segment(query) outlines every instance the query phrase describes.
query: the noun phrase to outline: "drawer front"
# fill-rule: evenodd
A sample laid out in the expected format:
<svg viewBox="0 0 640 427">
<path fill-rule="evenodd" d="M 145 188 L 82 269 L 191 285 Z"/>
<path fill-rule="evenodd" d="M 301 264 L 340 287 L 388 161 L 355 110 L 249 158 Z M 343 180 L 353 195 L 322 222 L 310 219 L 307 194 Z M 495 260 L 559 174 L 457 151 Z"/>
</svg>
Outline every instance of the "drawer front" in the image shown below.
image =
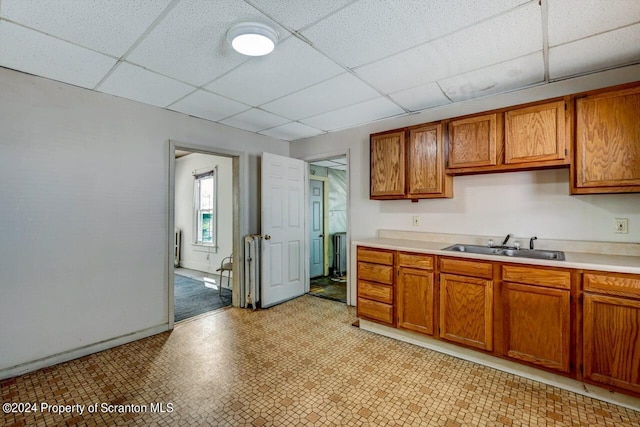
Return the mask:
<svg viewBox="0 0 640 427">
<path fill-rule="evenodd" d="M 357 311 L 358 317 L 361 317 L 389 324 L 393 324 L 393 306 L 391 305 L 359 297 L 358 300 Z"/>
<path fill-rule="evenodd" d="M 398 262 L 399 266 L 404 267 L 409 267 L 418 269 L 433 270 L 434 266 L 434 257 L 432 256 L 420 254 L 416 254 L 400 252 L 398 255 Z"/>
<path fill-rule="evenodd" d="M 461 275 L 491 279 L 493 276 L 493 268 L 492 264 L 475 261 L 471 261 L 449 258 L 440 258 L 440 271 L 443 272 L 452 273 Z"/>
<path fill-rule="evenodd" d="M 358 280 L 358 296 L 389 304 L 393 304 L 393 287 L 391 286 L 375 283 L 368 282 Z"/>
<path fill-rule="evenodd" d="M 634 298 L 640 298 L 640 275 L 610 274 L 606 274 L 584 273 L 583 280 L 584 290 L 594 292 L 616 295 L 626 296 Z"/>
<path fill-rule="evenodd" d="M 502 278 L 504 281 L 520 283 L 550 287 L 562 289 L 571 289 L 571 273 L 568 271 L 561 271 L 542 268 L 508 265 L 502 265 Z"/>
<path fill-rule="evenodd" d="M 393 265 L 394 260 L 393 257 L 393 252 L 362 247 L 359 246 L 357 249 L 357 257 L 358 261 L 370 262 L 371 263 L 389 265 Z"/>
<path fill-rule="evenodd" d="M 364 262 L 358 262 L 358 279 L 383 283 L 385 284 L 392 285 L 393 283 L 393 267 L 385 265 L 375 264 Z"/>
</svg>

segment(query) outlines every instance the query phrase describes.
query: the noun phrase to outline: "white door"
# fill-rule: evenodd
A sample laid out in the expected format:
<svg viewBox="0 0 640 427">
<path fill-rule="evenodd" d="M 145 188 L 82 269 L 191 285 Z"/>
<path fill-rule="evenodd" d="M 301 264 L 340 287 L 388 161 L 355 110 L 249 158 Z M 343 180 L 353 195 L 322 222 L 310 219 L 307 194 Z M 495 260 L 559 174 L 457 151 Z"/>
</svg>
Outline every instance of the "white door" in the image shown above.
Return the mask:
<svg viewBox="0 0 640 427">
<path fill-rule="evenodd" d="M 261 266 L 261 306 L 268 307 L 301 295 L 305 292 L 304 279 L 304 259 L 306 234 L 304 215 L 304 199 L 306 162 L 299 160 L 267 153 L 262 153 L 261 214 L 262 255 Z"/>
<path fill-rule="evenodd" d="M 310 278 L 318 277 L 324 275 L 324 204 L 324 181 L 309 179 L 309 224 L 310 264 Z"/>
</svg>

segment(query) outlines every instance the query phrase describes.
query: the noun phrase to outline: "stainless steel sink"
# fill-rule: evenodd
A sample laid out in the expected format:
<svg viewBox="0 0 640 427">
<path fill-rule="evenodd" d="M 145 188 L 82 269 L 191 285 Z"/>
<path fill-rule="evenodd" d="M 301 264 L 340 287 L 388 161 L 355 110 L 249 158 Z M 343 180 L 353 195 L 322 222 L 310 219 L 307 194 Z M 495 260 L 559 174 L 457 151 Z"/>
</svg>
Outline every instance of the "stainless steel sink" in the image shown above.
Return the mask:
<svg viewBox="0 0 640 427">
<path fill-rule="evenodd" d="M 565 260 L 564 252 L 560 251 L 546 250 L 536 249 L 532 250 L 528 249 L 517 249 L 514 247 L 501 247 L 503 246 L 492 247 L 476 245 L 456 244 L 451 246 L 442 249 L 442 250 L 456 252 L 463 252 L 481 254 L 506 256 L 511 257 L 516 257 L 547 260 L 554 260 L 561 261 Z"/>
</svg>

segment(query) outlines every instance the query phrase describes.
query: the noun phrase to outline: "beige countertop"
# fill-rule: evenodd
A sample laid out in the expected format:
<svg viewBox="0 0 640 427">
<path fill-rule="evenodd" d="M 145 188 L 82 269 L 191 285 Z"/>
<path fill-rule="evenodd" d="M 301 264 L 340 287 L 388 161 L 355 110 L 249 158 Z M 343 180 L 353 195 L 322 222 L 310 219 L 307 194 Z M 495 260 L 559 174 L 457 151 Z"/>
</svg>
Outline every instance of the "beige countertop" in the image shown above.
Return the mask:
<svg viewBox="0 0 640 427">
<path fill-rule="evenodd" d="M 445 256 L 522 264 L 567 268 L 625 273 L 640 274 L 640 256 L 620 255 L 565 251 L 565 261 L 518 258 L 504 256 L 475 254 L 459 252 L 443 251 L 442 249 L 453 244 L 446 242 L 377 237 L 353 240 L 351 244 L 378 248 L 413 252 Z M 461 240 L 459 243 L 468 243 Z"/>
</svg>

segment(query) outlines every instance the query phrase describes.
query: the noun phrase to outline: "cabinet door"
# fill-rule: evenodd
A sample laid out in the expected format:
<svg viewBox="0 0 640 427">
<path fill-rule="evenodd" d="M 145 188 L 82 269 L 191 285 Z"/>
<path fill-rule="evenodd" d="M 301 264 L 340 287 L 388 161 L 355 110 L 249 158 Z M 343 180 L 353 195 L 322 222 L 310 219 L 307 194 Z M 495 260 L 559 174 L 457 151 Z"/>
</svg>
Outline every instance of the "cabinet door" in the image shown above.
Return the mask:
<svg viewBox="0 0 640 427">
<path fill-rule="evenodd" d="M 441 274 L 440 289 L 440 337 L 445 339 L 481 349 L 491 351 L 493 347 L 493 282 L 489 280 L 446 274 Z"/>
<path fill-rule="evenodd" d="M 430 271 L 404 267 L 399 267 L 398 281 L 396 286 L 397 292 L 397 305 L 398 327 L 415 331 L 430 335 L 433 335 L 434 320 L 433 312 L 434 308 L 434 272 Z"/>
<path fill-rule="evenodd" d="M 515 164 L 564 159 L 566 154 L 565 113 L 565 105 L 564 101 L 555 102 L 512 110 L 505 113 L 505 164 Z"/>
<path fill-rule="evenodd" d="M 580 188 L 600 189 L 600 191 L 582 191 L 587 192 L 640 192 L 640 87 L 578 98 L 576 102 L 576 119 L 575 192 L 580 193 Z"/>
<path fill-rule="evenodd" d="M 497 164 L 497 113 L 451 121 L 449 124 L 449 143 L 448 168 L 457 168 L 487 166 L 492 166 Z"/>
<path fill-rule="evenodd" d="M 570 368 L 570 291 L 504 282 L 503 288 L 505 323 L 505 334 L 506 356 L 565 372 L 569 372 Z"/>
<path fill-rule="evenodd" d="M 445 164 L 442 136 L 442 124 L 437 124 L 410 130 L 407 148 L 408 192 L 407 197 L 411 198 L 446 197 L 452 197 L 452 177 L 444 174 Z"/>
<path fill-rule="evenodd" d="M 390 199 L 391 198 L 404 198 L 405 190 L 405 131 L 396 132 L 371 136 L 370 147 L 371 164 L 370 171 L 370 198 Z"/>
<path fill-rule="evenodd" d="M 604 296 L 584 293 L 584 329 L 583 333 L 584 349 L 583 353 L 584 363 L 584 376 L 591 380 L 640 393 L 640 301 L 616 297 Z"/>
</svg>

